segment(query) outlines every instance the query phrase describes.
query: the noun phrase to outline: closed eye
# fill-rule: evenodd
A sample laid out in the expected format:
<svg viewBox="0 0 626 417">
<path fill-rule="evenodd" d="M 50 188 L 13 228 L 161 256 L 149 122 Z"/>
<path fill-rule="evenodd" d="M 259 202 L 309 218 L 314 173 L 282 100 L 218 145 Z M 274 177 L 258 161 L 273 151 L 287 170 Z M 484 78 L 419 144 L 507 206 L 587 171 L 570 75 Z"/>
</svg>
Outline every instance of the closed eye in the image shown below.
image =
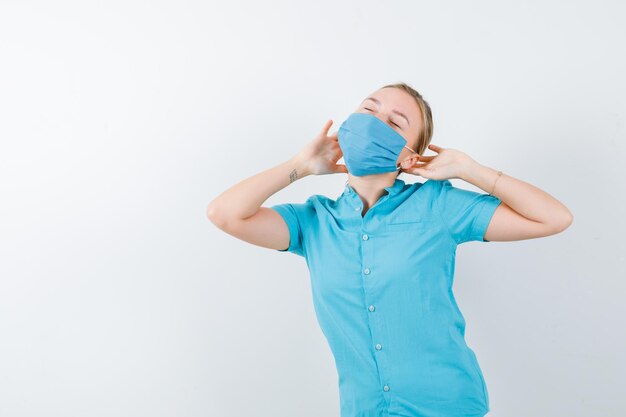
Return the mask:
<svg viewBox="0 0 626 417">
<path fill-rule="evenodd" d="M 402 129 L 399 125 L 398 126 L 395 122 L 391 121 L 392 124 L 401 129 Z M 373 110 L 366 107 L 364 109 L 366 110 L 373 111 Z"/>
</svg>

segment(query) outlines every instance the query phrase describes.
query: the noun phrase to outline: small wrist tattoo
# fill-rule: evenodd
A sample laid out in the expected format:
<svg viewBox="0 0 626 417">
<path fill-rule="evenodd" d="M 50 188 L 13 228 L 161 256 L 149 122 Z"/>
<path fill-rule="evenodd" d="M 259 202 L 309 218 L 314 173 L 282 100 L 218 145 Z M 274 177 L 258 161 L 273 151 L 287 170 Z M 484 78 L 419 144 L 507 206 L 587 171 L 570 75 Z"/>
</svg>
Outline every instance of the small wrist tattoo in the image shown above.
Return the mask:
<svg viewBox="0 0 626 417">
<path fill-rule="evenodd" d="M 298 179 L 298 174 L 296 169 L 294 169 L 289 175 L 290 184 L 294 182 Z"/>
</svg>

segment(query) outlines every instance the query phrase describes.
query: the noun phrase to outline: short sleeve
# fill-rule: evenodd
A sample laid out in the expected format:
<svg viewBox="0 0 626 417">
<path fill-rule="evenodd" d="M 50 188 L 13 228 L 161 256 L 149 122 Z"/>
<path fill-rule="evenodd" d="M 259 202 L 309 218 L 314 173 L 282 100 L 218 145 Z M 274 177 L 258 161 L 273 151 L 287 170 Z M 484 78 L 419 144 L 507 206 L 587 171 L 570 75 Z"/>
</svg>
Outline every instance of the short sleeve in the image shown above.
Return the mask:
<svg viewBox="0 0 626 417">
<path fill-rule="evenodd" d="M 277 251 L 284 252 L 291 252 L 300 256 L 305 256 L 305 251 L 304 236 L 306 232 L 308 221 L 313 211 L 311 200 L 309 199 L 304 203 L 286 203 L 274 205 L 270 207 L 279 213 L 283 218 L 288 227 L 290 238 L 289 248 Z"/>
<path fill-rule="evenodd" d="M 458 244 L 470 241 L 490 242 L 483 238 L 491 219 L 501 200 L 495 196 L 484 193 L 480 193 L 465 189 L 454 187 L 448 179 L 441 181 L 441 186 L 436 202 L 437 207 L 441 215 L 443 221 L 449 230 L 453 238 Z"/>
</svg>

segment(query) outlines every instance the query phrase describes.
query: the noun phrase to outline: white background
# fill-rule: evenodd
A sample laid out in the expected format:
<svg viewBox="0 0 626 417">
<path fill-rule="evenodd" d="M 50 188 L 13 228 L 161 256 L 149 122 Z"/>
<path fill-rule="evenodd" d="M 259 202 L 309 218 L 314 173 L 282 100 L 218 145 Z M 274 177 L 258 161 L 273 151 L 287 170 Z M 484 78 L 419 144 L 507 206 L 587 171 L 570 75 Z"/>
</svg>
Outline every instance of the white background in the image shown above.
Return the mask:
<svg viewBox="0 0 626 417">
<path fill-rule="evenodd" d="M 339 415 L 337 377 L 332 355 L 314 317 L 308 273 L 303 258 L 247 244 L 219 230 L 205 217 L 206 204 L 233 184 L 290 158 L 332 118 L 334 131 L 367 94 L 387 83 L 405 81 L 421 92 L 434 110 L 434 144 L 460 149 L 482 163 L 540 187 L 564 203 L 574 214 L 574 224 L 560 235 L 517 242 L 468 243 L 458 248 L 454 291 L 467 323 L 466 340 L 476 353 L 488 386 L 492 417 L 563 416 L 619 416 L 624 414 L 626 253 L 625 238 L 626 62 L 624 52 L 626 6 L 620 1 L 429 2 L 407 1 L 226 2 L 198 1 L 0 1 L 0 416 L 218 416 L 327 417 Z M 310 194 L 340 195 L 346 174 L 303 178 L 264 203 L 303 202 Z M 425 179 L 402 174 L 406 183 Z M 477 189 L 454 179 L 455 186 Z"/>
</svg>

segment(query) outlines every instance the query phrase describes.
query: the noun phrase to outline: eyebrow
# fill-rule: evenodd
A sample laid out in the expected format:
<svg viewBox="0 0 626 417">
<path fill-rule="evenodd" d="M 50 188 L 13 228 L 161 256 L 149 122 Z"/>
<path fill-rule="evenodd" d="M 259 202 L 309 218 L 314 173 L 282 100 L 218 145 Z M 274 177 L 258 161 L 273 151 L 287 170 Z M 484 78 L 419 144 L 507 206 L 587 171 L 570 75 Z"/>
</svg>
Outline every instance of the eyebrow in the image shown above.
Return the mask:
<svg viewBox="0 0 626 417">
<path fill-rule="evenodd" d="M 393 109 L 392 112 L 404 118 L 409 126 L 410 126 L 410 124 L 409 120 L 406 115 L 397 110 Z M 378 105 L 380 105 L 380 101 L 377 99 L 373 97 L 369 97 L 367 98 L 362 101 L 370 100 L 374 102 Z"/>
</svg>

